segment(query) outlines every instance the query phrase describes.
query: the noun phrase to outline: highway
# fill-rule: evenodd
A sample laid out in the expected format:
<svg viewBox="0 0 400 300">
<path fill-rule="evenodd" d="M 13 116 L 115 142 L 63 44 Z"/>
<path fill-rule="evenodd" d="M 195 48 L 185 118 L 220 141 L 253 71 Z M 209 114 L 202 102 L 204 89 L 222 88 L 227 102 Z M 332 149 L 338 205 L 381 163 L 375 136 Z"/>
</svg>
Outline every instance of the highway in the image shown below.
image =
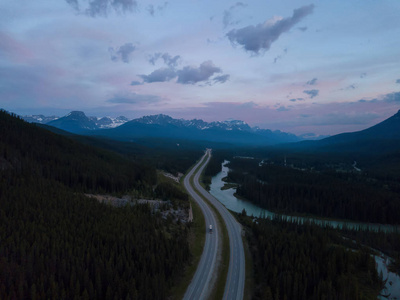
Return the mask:
<svg viewBox="0 0 400 300">
<path fill-rule="evenodd" d="M 195 171 L 204 161 L 204 160 L 208 154 L 207 152 L 196 165 L 192 169 L 184 179 L 184 186 L 193 199 L 199 204 L 205 218 L 206 229 L 204 228 L 206 235 L 206 237 L 202 255 L 194 276 L 185 294 L 183 299 L 189 300 L 190 299 L 207 299 L 211 290 L 210 282 L 213 275 L 216 271 L 216 262 L 218 249 L 219 231 L 216 225 L 216 218 L 212 210 L 194 190 L 190 183 L 190 179 Z M 211 224 L 214 232 L 211 235 L 207 230 Z M 198 181 L 201 170 L 195 174 L 195 181 Z"/>
<path fill-rule="evenodd" d="M 241 226 L 222 204 L 202 187 L 199 182 L 199 178 L 204 168 L 207 164 L 211 156 L 211 150 L 208 149 L 205 154 L 199 162 L 189 173 L 184 182 L 185 187 L 195 200 L 201 207 L 206 217 L 206 226 L 213 223 L 208 223 L 206 215 L 204 211 L 210 211 L 207 204 L 199 197 L 190 184 L 189 179 L 193 174 L 196 168 L 206 159 L 206 161 L 199 169 L 194 176 L 194 183 L 195 187 L 218 211 L 221 215 L 226 226 L 228 233 L 230 249 L 230 256 L 228 273 L 225 288 L 223 299 L 226 300 L 236 300 L 243 299 L 245 276 L 245 260 L 244 251 L 241 233 L 242 231 Z M 192 293 L 190 297 L 186 298 L 186 294 L 191 290 L 191 284 L 200 279 L 196 279 L 197 273 L 202 272 L 208 273 L 204 270 L 202 271 L 198 270 L 206 267 L 201 265 L 203 258 L 208 252 L 215 251 L 215 256 L 217 251 L 212 247 L 207 249 L 207 237 L 202 256 L 197 270 L 193 279 L 185 295 L 184 299 L 202 299 L 197 296 L 202 296 L 206 293 L 200 294 Z M 214 265 L 208 265 L 209 273 L 212 274 Z M 214 224 L 212 228 L 218 229 Z M 218 238 L 218 234 L 214 235 Z M 207 236 L 211 236 L 209 233 Z"/>
</svg>

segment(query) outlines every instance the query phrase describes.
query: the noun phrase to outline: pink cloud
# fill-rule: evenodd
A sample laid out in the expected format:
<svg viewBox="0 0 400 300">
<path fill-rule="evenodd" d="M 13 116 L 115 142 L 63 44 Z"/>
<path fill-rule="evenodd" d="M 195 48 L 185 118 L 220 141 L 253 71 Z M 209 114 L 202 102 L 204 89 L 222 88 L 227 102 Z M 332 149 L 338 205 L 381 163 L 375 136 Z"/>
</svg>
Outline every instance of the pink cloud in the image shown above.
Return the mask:
<svg viewBox="0 0 400 300">
<path fill-rule="evenodd" d="M 33 55 L 32 51 L 31 51 L 22 43 L 18 41 L 9 35 L 5 33 L 0 31 L 0 53 L 6 57 L 14 62 L 18 63 L 22 63 L 32 59 Z"/>
<path fill-rule="evenodd" d="M 200 107 L 190 107 L 182 109 L 167 110 L 168 113 L 175 117 L 189 119 L 197 118 L 206 121 L 213 121 L 217 120 L 221 121 L 232 118 L 242 120 L 250 125 L 273 130 L 279 130 L 299 134 L 307 133 L 311 132 L 316 134 L 325 135 L 332 135 L 344 132 L 349 132 L 362 130 L 372 126 L 395 114 L 399 108 L 399 103 L 391 100 L 392 96 L 384 95 L 378 98 L 364 101 L 323 103 L 319 104 L 315 103 L 306 103 L 302 102 L 286 106 L 281 104 L 277 104 L 273 106 L 262 106 L 252 102 L 209 102 Z"/>
</svg>

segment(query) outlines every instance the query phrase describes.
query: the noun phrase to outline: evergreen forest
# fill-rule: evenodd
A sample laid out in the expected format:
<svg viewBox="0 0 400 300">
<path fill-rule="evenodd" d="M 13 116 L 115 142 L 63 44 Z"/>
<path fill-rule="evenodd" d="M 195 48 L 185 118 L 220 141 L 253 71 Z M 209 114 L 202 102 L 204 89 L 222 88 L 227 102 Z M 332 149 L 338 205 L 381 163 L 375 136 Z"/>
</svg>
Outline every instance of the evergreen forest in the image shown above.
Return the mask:
<svg viewBox="0 0 400 300">
<path fill-rule="evenodd" d="M 307 164 L 302 159 L 302 165 L 296 166 L 288 163 L 284 165 L 283 158 L 279 161 L 265 161 L 257 159 L 232 158 L 229 166 L 231 170 L 228 174 L 227 181 L 238 184 L 237 195 L 242 197 L 262 207 L 275 212 L 290 214 L 303 214 L 333 218 L 385 224 L 399 224 L 400 200 L 400 184 L 397 177 L 388 172 L 384 174 L 383 169 L 367 171 L 356 171 L 351 162 L 346 165 L 342 164 L 332 164 L 326 163 L 318 168 L 313 164 Z"/>
<path fill-rule="evenodd" d="M 0 299 L 167 299 L 170 289 L 176 282 L 190 258 L 190 253 L 187 238 L 189 228 L 184 223 L 176 222 L 171 218 L 162 217 L 161 213 L 148 205 L 135 205 L 119 208 L 85 197 L 83 193 L 105 193 L 119 195 L 131 193 L 142 196 L 167 198 L 171 197 L 186 201 L 185 195 L 163 183 L 157 188 L 157 174 L 156 169 L 118 154 L 81 143 L 76 140 L 50 132 L 33 124 L 28 124 L 16 116 L 0 110 Z"/>
<path fill-rule="evenodd" d="M 361 246 L 357 248 L 350 242 L 346 240 L 335 230 L 311 224 L 297 224 L 275 219 L 259 219 L 255 221 L 251 218 L 242 215 L 238 217 L 246 229 L 246 234 L 253 260 L 255 284 L 253 299 L 288 299 L 295 300 L 299 299 L 310 300 L 333 299 L 348 300 L 376 299 L 383 285 L 383 281 L 377 273 L 374 259 L 367 248 Z"/>
</svg>

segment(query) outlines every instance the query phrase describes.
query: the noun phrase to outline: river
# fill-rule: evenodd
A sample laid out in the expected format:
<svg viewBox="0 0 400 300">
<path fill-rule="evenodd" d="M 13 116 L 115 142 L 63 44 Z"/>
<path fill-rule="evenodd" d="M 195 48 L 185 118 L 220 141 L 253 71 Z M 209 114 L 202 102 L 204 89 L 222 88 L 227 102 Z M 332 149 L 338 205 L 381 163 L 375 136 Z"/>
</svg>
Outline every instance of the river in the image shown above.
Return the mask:
<svg viewBox="0 0 400 300">
<path fill-rule="evenodd" d="M 232 188 L 221 190 L 225 183 L 222 179 L 227 176 L 229 169 L 226 165 L 229 162 L 225 160 L 222 164 L 221 172 L 212 178 L 210 189 L 210 193 L 222 203 L 229 210 L 240 213 L 245 208 L 247 215 L 257 217 L 263 216 L 271 218 L 277 215 L 276 214 L 260 207 L 248 201 L 239 199 L 233 195 L 235 194 L 237 188 Z M 342 228 L 346 227 L 350 229 L 367 229 L 375 231 L 383 231 L 387 232 L 396 231 L 400 231 L 400 227 L 386 224 L 367 223 L 337 220 L 330 220 L 308 217 L 303 217 L 284 215 L 279 215 L 289 221 L 294 221 L 302 223 L 311 221 L 322 226 L 330 226 L 334 228 Z"/>
<path fill-rule="evenodd" d="M 222 179 L 227 176 L 229 169 L 226 165 L 228 161 L 223 162 L 221 172 L 212 178 L 210 189 L 210 193 L 224 205 L 229 210 L 240 213 L 245 208 L 247 215 L 252 215 L 255 217 L 263 216 L 271 218 L 277 215 L 248 201 L 240 199 L 234 196 L 237 188 L 232 188 L 221 190 L 225 183 Z M 339 220 L 324 220 L 316 218 L 310 218 L 284 215 L 280 215 L 285 219 L 289 221 L 297 221 L 302 223 L 311 221 L 322 226 L 330 226 L 336 228 L 341 228 L 346 227 L 350 229 L 368 229 L 376 231 L 400 231 L 399 226 L 395 226 L 386 224 L 381 224 L 354 222 Z M 379 296 L 379 299 L 400 299 L 400 276 L 389 271 L 387 267 L 387 262 L 390 258 L 385 257 L 383 254 L 379 256 L 374 256 L 378 273 L 382 272 L 383 276 L 383 279 L 388 279 L 384 288 L 381 292 L 382 295 L 390 295 L 388 298 Z"/>
</svg>

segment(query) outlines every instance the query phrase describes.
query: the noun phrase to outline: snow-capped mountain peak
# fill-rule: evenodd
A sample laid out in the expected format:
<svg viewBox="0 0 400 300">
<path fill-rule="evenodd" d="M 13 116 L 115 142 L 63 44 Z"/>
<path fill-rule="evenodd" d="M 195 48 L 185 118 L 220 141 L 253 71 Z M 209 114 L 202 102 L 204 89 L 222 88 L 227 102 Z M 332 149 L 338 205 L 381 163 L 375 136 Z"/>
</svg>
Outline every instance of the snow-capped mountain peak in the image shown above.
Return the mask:
<svg viewBox="0 0 400 300">
<path fill-rule="evenodd" d="M 28 115 L 21 117 L 26 121 L 32 123 L 47 124 L 56 120 L 72 122 L 77 122 L 81 124 L 82 129 L 91 130 L 101 129 L 114 128 L 119 126 L 129 121 L 129 119 L 123 116 L 120 116 L 116 118 L 105 116 L 107 117 L 87 117 L 85 113 L 81 111 L 72 111 L 63 117 L 53 116 L 48 117 L 43 115 Z M 52 123 L 48 125 L 56 126 L 54 125 L 58 123 Z"/>
<path fill-rule="evenodd" d="M 59 118 L 58 116 L 45 116 L 41 114 L 39 115 L 28 115 L 21 117 L 26 121 L 32 123 L 36 123 L 45 124 L 51 121 L 55 120 Z"/>
<path fill-rule="evenodd" d="M 96 124 L 100 129 L 113 128 L 117 127 L 129 121 L 130 120 L 123 116 L 120 116 L 116 118 L 109 117 L 107 116 L 108 117 L 97 118 L 96 123 Z"/>
</svg>

